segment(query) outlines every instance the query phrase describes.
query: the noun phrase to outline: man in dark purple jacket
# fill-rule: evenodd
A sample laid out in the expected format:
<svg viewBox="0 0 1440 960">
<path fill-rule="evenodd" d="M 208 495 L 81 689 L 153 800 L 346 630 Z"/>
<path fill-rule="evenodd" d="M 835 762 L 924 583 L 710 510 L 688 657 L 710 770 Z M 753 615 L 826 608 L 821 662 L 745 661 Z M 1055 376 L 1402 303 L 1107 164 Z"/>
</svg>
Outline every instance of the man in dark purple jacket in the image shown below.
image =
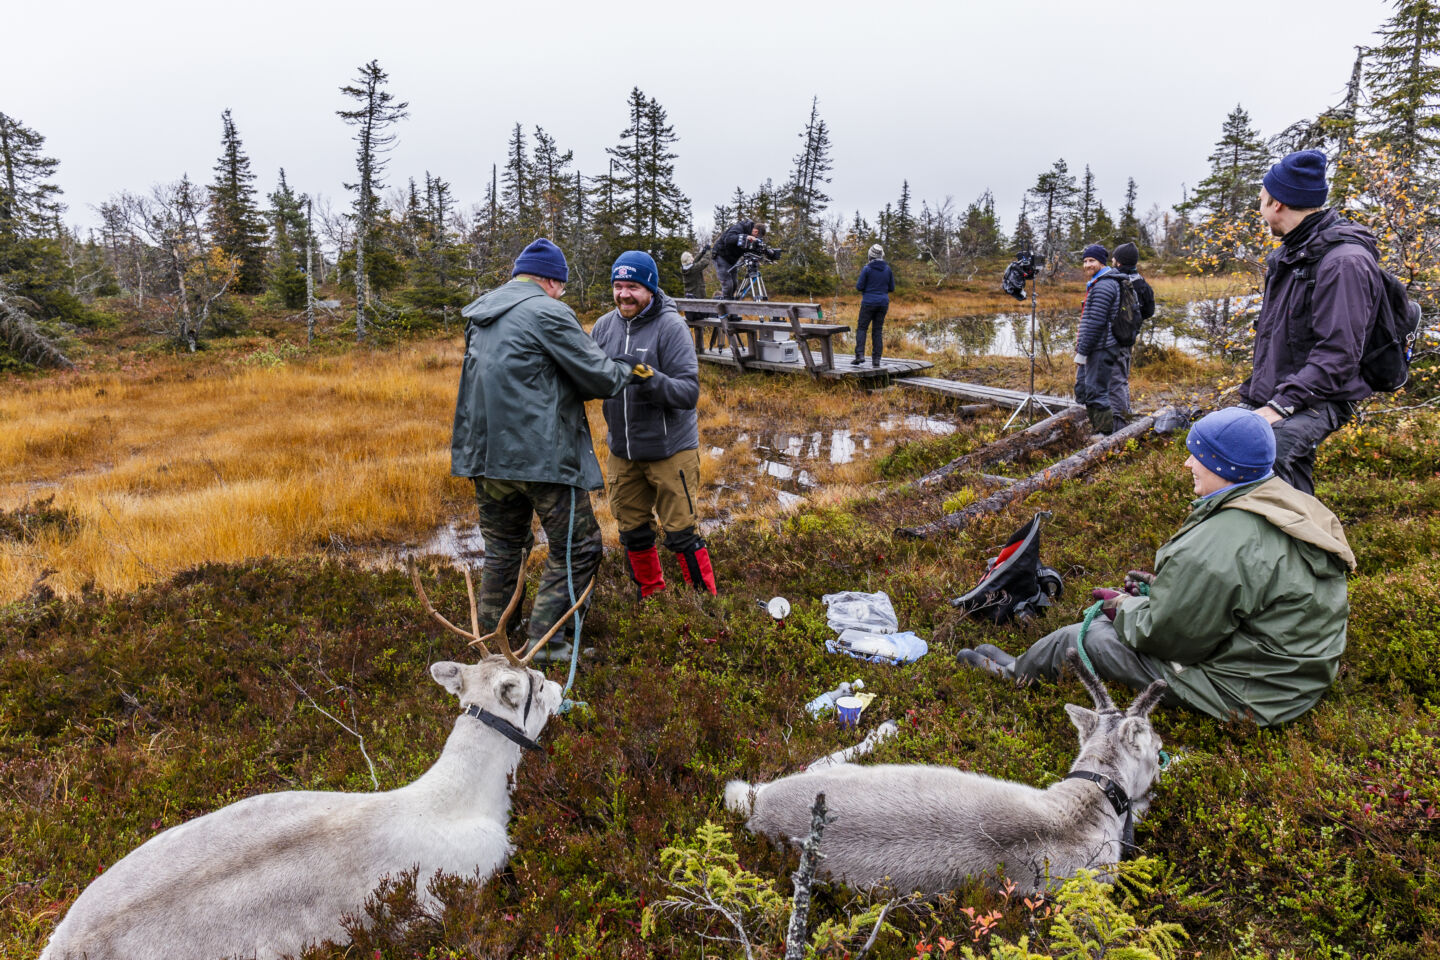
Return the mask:
<svg viewBox="0 0 1440 960">
<path fill-rule="evenodd" d="M 1360 357 L 1383 291 L 1374 237 L 1368 230 L 1323 207 L 1328 194 L 1325 174 L 1326 156 L 1319 150 L 1308 150 L 1288 155 L 1266 173 L 1260 195 L 1260 215 L 1283 244 L 1267 257 L 1263 303 L 1257 323 L 1252 373 L 1240 389 L 1241 398 L 1272 425 L 1276 442 L 1275 473 L 1299 490 L 1313 495 L 1313 465 L 1318 444 L 1352 417 L 1355 403 L 1373 393 L 1360 374 Z"/>
</svg>

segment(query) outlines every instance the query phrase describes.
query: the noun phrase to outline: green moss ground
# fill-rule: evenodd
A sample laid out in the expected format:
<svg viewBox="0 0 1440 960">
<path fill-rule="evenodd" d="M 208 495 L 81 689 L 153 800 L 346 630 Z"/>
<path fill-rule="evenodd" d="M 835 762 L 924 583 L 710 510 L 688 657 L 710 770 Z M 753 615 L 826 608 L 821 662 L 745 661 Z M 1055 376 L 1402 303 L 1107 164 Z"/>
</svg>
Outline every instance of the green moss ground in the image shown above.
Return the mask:
<svg viewBox="0 0 1440 960">
<path fill-rule="evenodd" d="M 815 693 L 858 675 L 877 696 L 865 724 L 895 717 L 904 729 L 875 759 L 949 764 L 1044 786 L 1067 770 L 1076 741 L 1061 704 L 1086 700 L 1076 683 L 1018 689 L 954 667 L 952 650 L 990 640 L 1016 652 L 1046 628 L 1078 618 L 1092 587 L 1117 583 L 1128 568 L 1144 567 L 1189 509 L 1180 439 L 1154 438 L 1060 489 L 1041 493 L 962 534 L 920 544 L 891 539 L 893 527 L 933 519 L 966 478 L 920 496 L 903 484 L 938 457 L 918 448 L 886 464 L 893 485 L 874 499 L 760 524 L 737 523 L 711 540 L 724 593 L 717 599 L 676 592 L 639 607 L 615 558 L 606 562 L 586 636 L 600 651 L 582 670 L 577 692 L 591 707 L 552 721 L 545 735 L 549 759 L 526 758 L 517 777 L 511 867 L 483 888 L 462 877 L 442 884 L 443 914 L 423 915 L 401 882 L 375 901 L 373 927 L 312 957 L 701 956 L 698 922 L 670 916 L 642 941 L 641 910 L 666 894 L 658 853 L 712 818 L 734 831 L 742 864 L 787 886 L 794 859 L 747 835 L 719 802 L 725 780 L 777 777 L 851 739 L 801 708 Z M 294 788 L 370 790 L 370 773 L 357 741 L 307 703 L 297 684 L 334 715 L 357 722 L 383 789 L 409 782 L 433 761 L 455 716 L 454 702 L 428 678 L 427 663 L 468 654 L 424 616 L 405 576 L 341 563 L 260 563 L 247 567 L 204 566 L 127 597 L 37 598 L 0 610 L 0 957 L 33 957 L 66 907 L 90 879 L 157 831 L 255 792 Z M 1351 582 L 1351 640 L 1337 685 L 1318 708 L 1285 729 L 1265 731 L 1162 709 L 1158 731 L 1184 757 L 1165 775 L 1138 840 L 1173 871 L 1149 906 L 1156 918 L 1184 924 L 1199 956 L 1440 956 L 1440 672 L 1440 471 L 1440 417 L 1337 435 L 1321 452 L 1319 495 L 1342 516 L 1361 566 Z M 1037 509 L 1053 510 L 1041 553 L 1068 581 L 1060 607 L 1038 628 L 960 622 L 945 600 L 968 588 L 1010 531 Z M 825 654 L 822 593 L 854 588 L 889 591 L 903 625 L 933 639 L 931 655 L 904 669 L 869 665 Z M 921 941 L 970 940 L 964 906 L 1003 912 L 998 933 L 1022 933 L 1022 917 L 979 887 L 890 916 L 898 932 L 881 936 L 869 957 L 911 958 Z M 857 909 L 846 890 L 827 890 L 817 900 L 815 922 Z M 795 612 L 778 628 L 755 602 L 781 593 Z M 447 577 L 436 601 L 457 610 L 464 586 Z M 964 440 L 941 438 L 945 457 L 963 451 Z"/>
</svg>

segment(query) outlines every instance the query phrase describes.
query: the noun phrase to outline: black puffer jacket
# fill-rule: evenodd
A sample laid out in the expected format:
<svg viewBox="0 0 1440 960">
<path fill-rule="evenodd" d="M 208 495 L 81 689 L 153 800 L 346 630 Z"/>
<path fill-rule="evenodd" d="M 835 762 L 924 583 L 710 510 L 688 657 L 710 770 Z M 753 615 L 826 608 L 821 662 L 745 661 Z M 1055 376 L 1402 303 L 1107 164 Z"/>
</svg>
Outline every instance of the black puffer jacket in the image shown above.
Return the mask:
<svg viewBox="0 0 1440 960">
<path fill-rule="evenodd" d="M 644 311 L 627 322 L 616 309 L 599 318 L 590 334 L 607 357 L 628 357 L 656 370 L 650 378 L 638 380 L 602 404 L 608 428 L 607 442 L 612 453 L 626 460 L 659 461 L 685 450 L 698 448 L 698 363 L 689 328 L 668 296 L 661 291 Z"/>
<path fill-rule="evenodd" d="M 713 247 L 714 256 L 732 264 L 736 263 L 745 252 L 758 252 L 764 249 L 764 240 L 750 236 L 755 225 L 752 219 L 742 219 L 725 230 Z"/>
</svg>

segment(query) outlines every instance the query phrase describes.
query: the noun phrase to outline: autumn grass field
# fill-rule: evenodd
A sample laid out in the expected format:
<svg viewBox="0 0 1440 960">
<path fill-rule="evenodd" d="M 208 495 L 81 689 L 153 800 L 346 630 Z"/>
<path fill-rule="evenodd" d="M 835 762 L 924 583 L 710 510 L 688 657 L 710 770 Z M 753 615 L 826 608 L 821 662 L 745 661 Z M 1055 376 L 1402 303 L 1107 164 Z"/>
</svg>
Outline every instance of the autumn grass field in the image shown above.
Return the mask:
<svg viewBox="0 0 1440 960">
<path fill-rule="evenodd" d="M 157 358 L 108 372 L 89 371 L 37 380 L 17 380 L 0 390 L 0 511 L 31 520 L 27 537 L 0 540 L 0 603 L 16 599 L 41 582 L 67 596 L 90 584 L 105 592 L 126 591 L 201 563 L 353 553 L 383 560 L 399 546 L 416 546 L 443 523 L 474 520 L 473 492 L 466 481 L 449 476 L 449 444 L 461 343 L 446 336 L 385 349 L 307 355 L 279 340 L 211 358 Z M 875 436 L 871 459 L 915 433 L 895 418 L 929 409 L 922 398 L 760 375 L 736 377 L 707 367 L 701 401 L 702 481 L 709 489 L 720 472 L 732 481 L 754 474 L 758 459 L 750 444 L 733 442 L 743 433 L 773 437 L 839 427 Z M 864 457 L 848 463 L 808 462 L 817 503 L 843 499 L 874 476 Z M 778 513 L 782 506 L 773 494 L 735 489 L 733 484 L 708 498 L 709 514 Z M 605 425 L 596 402 L 588 414 L 598 455 L 605 460 Z M 616 542 L 614 522 L 602 497 L 596 507 L 608 543 Z"/>
<path fill-rule="evenodd" d="M 0 960 L 32 958 L 87 882 L 157 832 L 256 792 L 290 789 L 367 790 L 402 786 L 430 766 L 454 721 L 454 702 L 428 678 L 428 663 L 471 655 L 425 615 L 392 551 L 474 511 L 466 484 L 448 476 L 448 437 L 459 342 L 450 335 L 361 349 L 262 336 L 236 337 L 201 355 L 97 359 L 75 373 L 0 380 L 0 842 Z M 988 488 L 972 473 L 919 489 L 915 477 L 1000 435 L 1004 412 L 963 419 L 906 391 L 702 369 L 702 447 L 724 525 L 708 536 L 722 592 L 714 598 L 672 588 L 641 605 L 613 550 L 601 567 L 574 694 L 589 705 L 551 721 L 516 776 L 510 865 L 493 879 L 443 878 L 428 909 L 402 875 L 379 889 L 340 943 L 317 944 L 304 958 L 685 958 L 740 955 L 708 938 L 730 932 L 712 916 L 656 906 L 683 895 L 662 851 L 720 843 L 726 867 L 788 899 L 796 856 L 750 836 L 719 801 L 726 780 L 777 778 L 893 718 L 902 733 L 875 753 L 876 762 L 944 764 L 1045 787 L 1066 772 L 1076 744 L 1063 704 L 1087 702 L 1075 681 L 1018 688 L 955 666 L 954 651 L 988 641 L 1016 653 L 1047 629 L 1079 619 L 1092 590 L 1148 565 L 1191 508 L 1183 436 L 1136 440 L 1081 478 L 1035 494 L 957 534 L 919 542 L 893 536 Z M 1224 960 L 1426 960 L 1440 953 L 1440 414 L 1419 409 L 1348 425 L 1320 448 L 1317 495 L 1340 515 L 1356 555 L 1347 650 L 1336 684 L 1315 710 L 1273 731 L 1161 708 L 1154 724 L 1176 758 L 1137 828 L 1147 879 L 1112 891 L 1027 903 L 976 883 L 931 901 L 901 900 L 866 958 L 1012 957 L 1023 936 L 1029 958 L 1058 957 L 1056 906 L 1114 957 L 1151 923 L 1181 926 L 1180 956 Z M 1043 623 L 999 626 L 961 619 L 947 601 L 971 587 L 1012 530 L 1044 509 L 1041 558 L 1065 577 L 1065 592 Z M 928 639 L 931 653 L 901 669 L 830 656 L 822 594 L 849 589 L 886 590 L 904 628 Z M 870 455 L 846 463 L 806 460 L 819 485 L 787 510 L 759 475 L 760 439 L 848 429 L 871 437 Z M 1213 397 L 1238 369 L 1160 352 L 1134 372 L 1138 405 Z M 812 957 L 857 957 L 870 930 L 849 923 L 878 901 L 873 893 L 824 886 L 811 912 Z M 876 696 L 856 733 L 807 716 L 805 701 L 855 676 Z M 1029 376 L 1024 359 L 931 354 L 941 374 L 1015 386 Z M 787 910 L 749 907 L 729 893 L 759 959 L 782 957 Z M 464 609 L 464 583 L 434 561 L 433 599 L 455 617 Z M 902 413 L 947 418 L 956 429 L 942 436 L 879 424 Z M 1041 388 L 1062 393 L 1074 369 L 1059 355 L 1038 365 Z M 779 625 L 756 602 L 783 594 L 794 609 Z M 1058 455 L 1047 450 L 1005 468 L 1018 477 Z"/>
</svg>

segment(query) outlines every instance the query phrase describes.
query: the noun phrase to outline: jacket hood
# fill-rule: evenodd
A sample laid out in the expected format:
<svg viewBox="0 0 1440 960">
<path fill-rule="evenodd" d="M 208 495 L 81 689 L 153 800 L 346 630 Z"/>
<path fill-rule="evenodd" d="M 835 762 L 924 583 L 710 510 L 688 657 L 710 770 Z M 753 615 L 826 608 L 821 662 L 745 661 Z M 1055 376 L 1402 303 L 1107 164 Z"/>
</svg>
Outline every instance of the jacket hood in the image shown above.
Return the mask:
<svg viewBox="0 0 1440 960">
<path fill-rule="evenodd" d="M 479 326 L 487 326 L 519 303 L 536 296 L 547 296 L 544 290 L 531 281 L 519 280 L 512 280 L 506 284 L 483 295 L 464 307 L 461 312 L 467 320 Z"/>
<path fill-rule="evenodd" d="M 1219 509 L 1239 509 L 1258 515 L 1295 540 L 1310 544 L 1341 559 L 1349 570 L 1356 570 L 1356 561 L 1339 520 L 1333 513 L 1315 498 L 1299 491 L 1277 477 L 1272 477 L 1224 500 Z"/>
</svg>

